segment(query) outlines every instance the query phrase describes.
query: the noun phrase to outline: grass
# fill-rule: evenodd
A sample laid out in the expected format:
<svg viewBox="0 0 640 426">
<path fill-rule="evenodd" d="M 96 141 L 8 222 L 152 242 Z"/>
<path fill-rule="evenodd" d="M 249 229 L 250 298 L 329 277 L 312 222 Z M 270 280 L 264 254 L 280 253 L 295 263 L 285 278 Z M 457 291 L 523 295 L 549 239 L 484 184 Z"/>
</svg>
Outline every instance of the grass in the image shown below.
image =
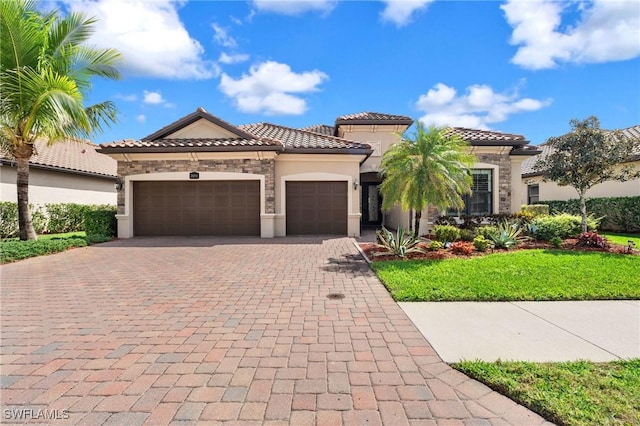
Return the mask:
<svg viewBox="0 0 640 426">
<path fill-rule="evenodd" d="M 86 237 L 84 232 L 71 232 L 73 233 L 41 235 L 38 240 L 26 241 L 22 241 L 18 239 L 9 239 L 0 241 L 0 264 L 8 263 L 23 259 L 60 252 L 76 247 L 83 247 L 87 245 Z"/>
<path fill-rule="evenodd" d="M 635 234 L 613 233 L 602 233 L 610 242 L 627 246 L 629 240 L 633 241 L 638 249 L 640 246 L 640 234 Z"/>
<path fill-rule="evenodd" d="M 492 363 L 476 361 L 466 361 L 452 365 L 453 367 L 536 412 L 548 420 L 561 425 L 640 425 L 640 359 L 629 360 L 604 363 L 596 363 L 584 361 L 556 363 L 500 362 Z"/>
<path fill-rule="evenodd" d="M 631 299 L 640 298 L 640 257 L 599 252 L 591 252 L 535 249 L 493 254 L 465 259 L 392 261 L 388 262 L 373 262 L 372 267 L 396 301 L 504 301 L 527 300 L 580 300 Z"/>
</svg>

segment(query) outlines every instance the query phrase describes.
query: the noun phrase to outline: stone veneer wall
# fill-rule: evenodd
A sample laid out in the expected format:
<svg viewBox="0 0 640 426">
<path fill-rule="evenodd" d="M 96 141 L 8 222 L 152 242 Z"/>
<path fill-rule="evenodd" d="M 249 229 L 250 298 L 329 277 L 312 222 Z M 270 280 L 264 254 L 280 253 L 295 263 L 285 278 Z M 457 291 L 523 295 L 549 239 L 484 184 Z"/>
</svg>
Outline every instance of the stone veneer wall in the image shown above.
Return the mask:
<svg viewBox="0 0 640 426">
<path fill-rule="evenodd" d="M 511 160 L 509 154 L 505 153 L 506 154 L 475 154 L 478 162 L 496 165 L 499 167 L 499 181 L 497 187 L 499 194 L 499 198 L 498 213 L 509 213 L 511 204 Z M 429 206 L 428 211 L 429 222 L 434 220 L 441 214 L 438 210 Z"/>
<path fill-rule="evenodd" d="M 266 160 L 234 159 L 232 160 L 201 160 L 197 161 L 179 160 L 163 160 L 153 161 L 149 160 L 141 161 L 118 161 L 118 177 L 124 180 L 125 176 L 149 173 L 172 172 L 190 172 L 194 171 L 203 172 L 230 172 L 259 174 L 265 176 L 265 213 L 275 213 L 275 159 Z M 118 191 L 118 214 L 124 214 L 125 195 L 124 190 Z"/>
</svg>

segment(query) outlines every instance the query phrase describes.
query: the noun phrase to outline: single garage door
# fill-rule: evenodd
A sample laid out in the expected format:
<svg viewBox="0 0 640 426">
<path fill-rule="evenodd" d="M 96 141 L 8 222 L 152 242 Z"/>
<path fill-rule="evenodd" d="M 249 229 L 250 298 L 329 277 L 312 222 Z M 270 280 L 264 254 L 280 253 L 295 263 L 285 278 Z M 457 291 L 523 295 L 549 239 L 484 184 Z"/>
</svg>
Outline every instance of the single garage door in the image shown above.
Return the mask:
<svg viewBox="0 0 640 426">
<path fill-rule="evenodd" d="M 347 203 L 347 182 L 341 181 L 337 182 L 329 181 L 318 182 L 296 181 L 288 181 L 286 185 L 286 235 L 347 235 L 347 214 L 348 210 Z"/>
<path fill-rule="evenodd" d="M 260 236 L 260 194 L 259 181 L 155 181 L 153 182 L 134 182 L 133 191 L 134 235 L 140 236 Z"/>
</svg>

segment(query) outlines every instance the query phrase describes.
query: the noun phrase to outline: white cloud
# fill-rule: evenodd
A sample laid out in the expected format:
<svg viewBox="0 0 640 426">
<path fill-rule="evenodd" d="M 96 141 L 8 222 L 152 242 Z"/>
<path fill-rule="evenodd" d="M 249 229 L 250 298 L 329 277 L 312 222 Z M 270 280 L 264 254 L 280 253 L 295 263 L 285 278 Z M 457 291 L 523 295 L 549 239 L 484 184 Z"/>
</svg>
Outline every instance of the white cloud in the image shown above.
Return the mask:
<svg viewBox="0 0 640 426">
<path fill-rule="evenodd" d="M 410 23 L 413 16 L 418 12 L 426 10 L 428 6 L 433 0 L 382 0 L 385 4 L 385 8 L 380 14 L 383 21 L 392 23 L 400 27 L 404 26 Z"/>
<path fill-rule="evenodd" d="M 455 89 L 439 82 L 425 94 L 420 96 L 415 107 L 426 114 L 420 120 L 427 125 L 464 127 L 480 129 L 488 129 L 490 124 L 506 121 L 513 114 L 530 111 L 536 111 L 551 104 L 552 99 L 540 100 L 529 98 L 521 98 L 516 89 L 509 94 L 495 92 L 489 85 L 473 85 L 468 87 L 465 94 L 458 95 Z"/>
<path fill-rule="evenodd" d="M 136 117 L 136 121 L 141 124 L 146 122 L 146 116 L 144 114 L 140 114 Z"/>
<path fill-rule="evenodd" d="M 232 64 L 244 62 L 250 59 L 248 54 L 229 54 L 222 52 L 218 60 L 218 62 L 225 64 Z"/>
<path fill-rule="evenodd" d="M 219 89 L 227 96 L 234 99 L 236 105 L 240 111 L 250 113 L 264 113 L 270 115 L 298 115 L 304 113 L 307 108 L 306 101 L 299 95 L 317 91 L 320 84 L 328 78 L 326 74 L 318 70 L 296 73 L 292 71 L 289 65 L 272 61 L 268 61 L 251 67 L 248 74 L 244 74 L 237 80 L 223 72 Z"/>
<path fill-rule="evenodd" d="M 214 41 L 221 46 L 229 48 L 233 48 L 237 47 L 237 43 L 235 39 L 230 35 L 227 30 L 216 23 L 212 23 L 212 28 L 214 31 Z"/>
<path fill-rule="evenodd" d="M 126 102 L 134 102 L 138 99 L 137 95 L 133 94 L 126 94 L 126 95 L 119 93 L 118 93 L 114 95 L 114 98 L 122 100 Z"/>
<path fill-rule="evenodd" d="M 160 92 L 156 92 L 144 90 L 143 92 L 144 96 L 143 102 L 146 104 L 157 105 L 166 103 L 166 101 L 162 96 Z"/>
<path fill-rule="evenodd" d="M 253 5 L 258 11 L 289 15 L 298 15 L 310 12 L 319 12 L 323 14 L 327 14 L 331 12 L 338 2 L 334 0 L 265 0 L 253 0 Z"/>
<path fill-rule="evenodd" d="M 198 41 L 191 37 L 178 15 L 177 9 L 181 3 L 169 0 L 64 0 L 70 10 L 83 12 L 88 16 L 94 16 L 99 19 L 95 25 L 96 31 L 91 40 L 97 47 L 110 47 L 119 50 L 124 56 L 120 68 L 123 72 L 140 76 L 173 79 L 206 79 L 216 77 L 220 72 L 212 61 L 204 60 L 204 49 Z"/>
<path fill-rule="evenodd" d="M 554 67 L 561 63 L 597 63 L 630 59 L 640 55 L 640 39 L 637 32 L 640 27 L 640 8 L 637 1 L 622 1 L 596 0 L 587 3 L 561 2 L 550 0 L 532 0 L 526 1 L 510 0 L 500 8 L 505 12 L 507 22 L 514 28 L 510 43 L 519 47 L 511 62 L 528 69 L 542 69 Z M 571 8 L 576 8 L 580 16 L 574 23 L 563 22 L 563 15 Z"/>
</svg>

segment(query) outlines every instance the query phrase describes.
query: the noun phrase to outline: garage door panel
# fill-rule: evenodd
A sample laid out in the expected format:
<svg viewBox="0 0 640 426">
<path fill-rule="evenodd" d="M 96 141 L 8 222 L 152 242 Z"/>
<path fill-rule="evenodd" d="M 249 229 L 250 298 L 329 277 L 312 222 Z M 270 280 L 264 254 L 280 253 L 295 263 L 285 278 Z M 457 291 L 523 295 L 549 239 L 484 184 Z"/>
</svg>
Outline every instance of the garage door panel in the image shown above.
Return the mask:
<svg viewBox="0 0 640 426">
<path fill-rule="evenodd" d="M 295 182 L 291 181 L 286 183 L 286 221 L 287 235 L 347 235 L 347 222 L 348 204 L 347 183 L 343 181 L 337 182 Z"/>
<path fill-rule="evenodd" d="M 134 235 L 248 235 L 260 236 L 260 191 L 259 181 L 172 181 L 168 182 L 134 182 Z"/>
</svg>

